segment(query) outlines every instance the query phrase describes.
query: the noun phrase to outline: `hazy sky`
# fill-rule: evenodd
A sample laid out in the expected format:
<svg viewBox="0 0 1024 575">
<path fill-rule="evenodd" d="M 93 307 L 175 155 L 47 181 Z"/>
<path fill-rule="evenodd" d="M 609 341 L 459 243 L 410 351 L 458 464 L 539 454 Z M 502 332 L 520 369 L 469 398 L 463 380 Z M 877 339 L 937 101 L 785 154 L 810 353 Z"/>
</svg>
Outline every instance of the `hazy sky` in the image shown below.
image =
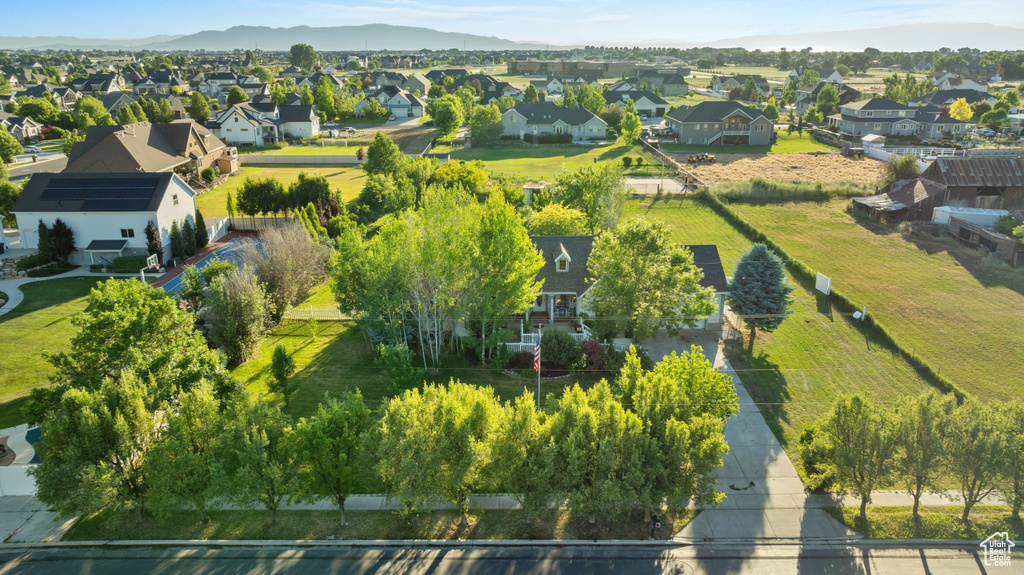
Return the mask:
<svg viewBox="0 0 1024 575">
<path fill-rule="evenodd" d="M 638 2 L 616 0 L 496 0 L 493 4 L 463 0 L 433 1 L 409 0 L 190 0 L 48 0 L 44 2 L 11 1 L 0 12 L 0 36 L 74 36 L 82 38 L 135 38 L 161 34 L 185 34 L 240 25 L 295 26 L 325 26 L 382 23 L 428 27 L 444 31 L 473 33 L 522 41 L 537 41 L 553 43 L 629 44 L 655 40 L 703 42 L 754 34 L 778 34 L 877 27 L 908 23 L 969 21 L 1007 25 L 1024 21 L 1024 3 L 1020 0 L 982 0 L 965 3 L 961 0 L 861 0 L 851 1 L 771 0 L 707 0 L 702 2 L 657 0 Z"/>
</svg>

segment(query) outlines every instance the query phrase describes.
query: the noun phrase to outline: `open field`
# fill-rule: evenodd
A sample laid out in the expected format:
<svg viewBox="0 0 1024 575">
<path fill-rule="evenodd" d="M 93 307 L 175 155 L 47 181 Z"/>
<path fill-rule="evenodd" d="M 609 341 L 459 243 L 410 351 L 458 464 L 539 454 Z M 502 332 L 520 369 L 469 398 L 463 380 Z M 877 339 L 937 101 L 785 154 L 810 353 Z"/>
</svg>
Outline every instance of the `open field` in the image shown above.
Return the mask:
<svg viewBox="0 0 1024 575">
<path fill-rule="evenodd" d="M 879 539 L 947 539 L 982 540 L 995 532 L 1008 532 L 1010 539 L 1019 539 L 1024 536 L 1024 525 L 1012 519 L 1009 506 L 977 506 L 972 509 L 970 517 L 971 524 L 966 525 L 960 521 L 962 506 L 922 507 L 920 511 L 920 524 L 914 524 L 911 507 L 868 506 L 867 511 L 868 526 L 859 525 L 859 508 L 826 508 L 828 513 L 852 529 L 859 530 L 866 538 Z"/>
<path fill-rule="evenodd" d="M 359 168 L 352 168 L 297 165 L 280 167 L 276 166 L 257 167 L 253 166 L 241 168 L 241 173 L 230 177 L 221 185 L 208 192 L 196 197 L 196 205 L 205 217 L 227 217 L 226 200 L 228 192 L 237 198 L 237 191 L 247 177 L 258 178 L 273 177 L 279 180 L 286 187 L 298 179 L 298 174 L 304 172 L 310 175 L 324 175 L 333 189 L 341 190 L 342 201 L 348 201 L 356 197 L 364 184 L 366 174 Z M 301 157 L 297 157 L 296 162 L 301 162 Z"/>
<path fill-rule="evenodd" d="M 856 159 L 846 158 L 837 153 L 800 154 L 792 153 L 760 154 L 756 155 L 724 153 L 729 147 L 715 146 L 708 149 L 717 156 L 713 164 L 702 164 L 694 168 L 687 168 L 698 177 L 711 184 L 722 182 L 747 181 L 753 178 L 761 178 L 771 181 L 786 181 L 799 180 L 829 182 L 856 182 L 866 184 L 875 184 L 881 179 L 883 163 L 869 158 Z M 686 155 L 680 152 L 673 156 L 678 160 L 686 161 Z M 697 148 L 691 145 L 686 148 Z"/>
<path fill-rule="evenodd" d="M 452 150 L 451 158 L 463 160 L 481 160 L 485 162 L 489 171 L 501 173 L 521 179 L 541 179 L 549 181 L 553 180 L 555 172 L 563 168 L 571 170 L 601 162 L 609 161 L 621 165 L 621 157 L 628 155 L 635 157 L 642 156 L 647 168 L 628 171 L 629 176 L 655 175 L 660 172 L 660 166 L 654 158 L 641 150 L 640 146 L 629 146 L 621 143 L 606 146 L 546 146 L 530 147 L 515 145 L 503 147 L 499 144 L 493 147 Z"/>
<path fill-rule="evenodd" d="M 0 317 L 0 356 L 2 363 L 0 370 L 0 429 L 24 423 L 26 417 L 21 410 L 31 389 L 46 385 L 53 370 L 42 354 L 64 351 L 70 347 L 70 341 L 77 330 L 69 321 L 72 316 L 84 310 L 86 306 L 86 297 L 97 282 L 105 278 L 79 277 L 35 282 L 20 286 L 25 298 L 17 308 Z"/>
<path fill-rule="evenodd" d="M 803 423 L 813 421 L 825 413 L 840 395 L 860 393 L 887 404 L 899 398 L 933 390 L 917 372 L 892 349 L 878 341 L 860 324 L 831 310 L 826 299 L 818 297 L 811 286 L 799 285 L 791 275 L 788 281 L 795 286 L 792 314 L 775 333 L 759 333 L 752 353 L 737 339 L 726 344 L 727 356 L 764 416 L 797 467 L 801 465 L 796 446 Z M 731 276 L 740 257 L 751 245 L 749 240 L 711 209 L 691 198 L 657 203 L 652 208 L 647 200 L 628 202 L 628 212 L 663 221 L 671 227 L 673 241 L 690 244 L 707 243 L 718 245 L 726 275 Z"/>
<path fill-rule="evenodd" d="M 138 524 L 131 511 L 107 512 L 81 519 L 62 539 L 69 541 L 186 539 L 191 540 L 313 540 L 331 537 L 339 539 L 406 539 L 433 540 L 456 539 L 485 540 L 514 539 L 645 539 L 651 535 L 650 524 L 643 521 L 643 513 L 636 511 L 600 518 L 592 525 L 583 517 L 566 510 L 548 510 L 529 523 L 522 510 L 479 510 L 468 513 L 469 527 L 462 527 L 458 511 L 435 511 L 410 514 L 394 511 L 346 511 L 347 526 L 340 527 L 337 511 L 277 511 L 277 524 L 271 524 L 269 514 L 262 510 L 241 511 L 216 511 L 209 513 L 209 522 L 201 523 L 196 512 L 179 512 L 162 521 L 148 515 Z M 654 532 L 654 539 L 668 540 L 693 519 L 699 512 L 689 510 L 661 516 L 661 527 Z"/>
<path fill-rule="evenodd" d="M 801 136 L 795 133 L 791 134 L 781 130 L 776 132 L 777 142 L 774 146 L 764 145 L 760 146 L 752 145 L 712 145 L 674 144 L 662 144 L 661 146 L 665 151 L 685 155 L 689 153 L 707 153 L 727 155 L 764 154 L 786 154 L 836 150 L 836 148 L 816 141 L 808 134 Z"/>
<path fill-rule="evenodd" d="M 860 223 L 846 213 L 843 199 L 829 202 L 750 204 L 732 203 L 732 207 L 810 268 L 833 278 L 833 286 L 857 302 L 861 302 L 904 343 L 967 392 L 986 402 L 1009 398 L 1024 398 L 1021 376 L 1024 371 L 1024 332 L 1020 328 L 1024 312 L 1024 272 L 985 265 L 977 252 L 928 236 L 903 237 L 895 227 L 871 222 Z"/>
</svg>

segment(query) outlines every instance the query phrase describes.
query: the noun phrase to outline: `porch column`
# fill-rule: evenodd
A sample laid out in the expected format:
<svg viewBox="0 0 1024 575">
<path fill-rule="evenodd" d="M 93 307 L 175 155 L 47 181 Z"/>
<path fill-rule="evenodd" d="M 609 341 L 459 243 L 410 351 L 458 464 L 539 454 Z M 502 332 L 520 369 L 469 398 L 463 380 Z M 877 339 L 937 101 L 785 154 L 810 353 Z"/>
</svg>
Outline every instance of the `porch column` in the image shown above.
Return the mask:
<svg viewBox="0 0 1024 575">
<path fill-rule="evenodd" d="M 554 304 L 555 296 L 549 293 L 548 298 L 549 323 L 549 324 L 553 324 L 554 320 Z"/>
</svg>

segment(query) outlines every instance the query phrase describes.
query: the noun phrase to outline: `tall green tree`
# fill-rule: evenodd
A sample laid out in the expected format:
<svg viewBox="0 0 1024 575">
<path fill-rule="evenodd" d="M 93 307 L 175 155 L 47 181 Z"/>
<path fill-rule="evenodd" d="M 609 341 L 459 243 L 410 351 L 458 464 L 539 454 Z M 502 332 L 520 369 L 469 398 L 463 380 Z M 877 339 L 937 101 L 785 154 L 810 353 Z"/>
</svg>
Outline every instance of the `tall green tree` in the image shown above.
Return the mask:
<svg viewBox="0 0 1024 575">
<path fill-rule="evenodd" d="M 6 164 L 13 163 L 14 157 L 24 152 L 23 148 L 19 142 L 8 132 L 6 126 L 0 125 L 0 161 Z"/>
<path fill-rule="evenodd" d="M 190 104 L 188 110 L 188 114 L 192 119 L 200 124 L 205 124 L 210 118 L 210 108 L 206 98 L 198 91 L 194 91 L 190 97 Z"/>
<path fill-rule="evenodd" d="M 829 438 L 831 446 L 829 466 L 843 491 L 848 490 L 858 494 L 861 499 L 860 508 L 860 520 L 866 520 L 866 507 L 870 503 L 872 492 L 887 483 L 891 475 L 891 465 L 896 445 L 894 432 L 887 413 L 877 405 L 858 396 L 840 398 L 821 426 Z"/>
<path fill-rule="evenodd" d="M 190 257 L 196 253 L 196 233 L 190 219 L 186 217 L 183 222 L 180 231 L 182 238 L 184 253 L 184 257 Z"/>
<path fill-rule="evenodd" d="M 396 176 L 400 174 L 404 161 L 404 157 L 398 147 L 390 137 L 382 131 L 378 131 L 375 135 L 373 141 L 367 150 L 366 159 L 363 165 L 363 170 L 369 175 L 378 174 Z"/>
<path fill-rule="evenodd" d="M 1018 400 L 1004 404 L 1000 408 L 999 421 L 1003 443 L 1000 449 L 1003 453 L 1002 480 L 1002 493 L 1006 503 L 1010 506 L 1012 519 L 1020 520 L 1021 509 L 1024 508 L 1024 402 Z"/>
<path fill-rule="evenodd" d="M 558 202 L 567 207 L 581 210 L 586 214 L 590 233 L 595 234 L 600 230 L 614 228 L 623 210 L 625 203 L 629 196 L 622 173 L 616 166 L 610 163 L 605 163 L 594 166 L 585 166 L 574 171 L 566 171 L 556 176 L 555 190 Z"/>
<path fill-rule="evenodd" d="M 835 85 L 831 83 L 827 83 L 818 91 L 817 104 L 818 111 L 825 117 L 834 113 L 836 107 L 839 103 L 839 94 Z"/>
<path fill-rule="evenodd" d="M 451 95 L 447 95 L 433 102 L 431 115 L 440 136 L 450 136 L 454 134 L 462 124 L 464 120 L 463 103 L 455 96 Z"/>
<path fill-rule="evenodd" d="M 55 257 L 50 228 L 46 225 L 42 219 L 39 219 L 37 227 L 37 243 L 38 257 L 45 262 L 51 262 Z"/>
<path fill-rule="evenodd" d="M 249 97 L 241 87 L 236 85 L 231 87 L 228 92 L 226 100 L 226 105 L 230 107 L 236 104 L 244 103 L 249 101 Z"/>
<path fill-rule="evenodd" d="M 393 399 L 386 406 L 382 418 L 377 449 L 380 456 L 378 468 L 390 495 L 412 507 L 438 495 L 458 506 L 463 526 L 467 525 L 468 497 L 478 489 L 493 484 L 493 478 L 497 472 L 493 455 L 493 436 L 500 427 L 504 413 L 491 388 L 465 384 L 453 380 L 446 386 L 427 384 L 422 389 L 412 389 Z"/>
<path fill-rule="evenodd" d="M 290 397 L 296 389 L 296 385 L 291 378 L 296 369 L 295 361 L 282 344 L 278 344 L 275 348 L 272 356 L 271 369 L 271 374 L 272 378 L 267 387 L 271 393 L 280 393 L 284 400 L 286 409 L 289 405 Z"/>
<path fill-rule="evenodd" d="M 494 329 L 505 323 L 499 319 L 527 311 L 539 295 L 542 284 L 534 280 L 543 265 L 543 260 L 531 241 L 529 235 L 515 209 L 501 197 L 492 194 L 484 206 L 476 232 L 475 248 L 469 255 L 470 278 L 463 298 L 464 314 L 474 324 L 479 324 L 481 332 L 480 345 L 480 357 L 486 361 L 489 349 L 502 344 L 494 339 L 501 334 Z"/>
<path fill-rule="evenodd" d="M 205 520 L 209 501 L 216 491 L 212 454 L 214 442 L 222 431 L 224 423 L 217 398 L 212 387 L 204 383 L 182 396 L 176 408 L 168 417 L 166 431 L 155 446 L 148 462 L 150 483 L 151 506 L 158 515 L 165 515 L 188 506 L 198 510 L 201 520 Z"/>
<path fill-rule="evenodd" d="M 50 240 L 52 247 L 54 257 L 59 261 L 67 263 L 71 255 L 75 249 L 74 235 L 73 231 L 61 218 L 57 218 L 49 232 Z"/>
<path fill-rule="evenodd" d="M 289 417 L 259 398 L 252 398 L 240 393 L 231 404 L 225 418 L 225 429 L 213 443 L 214 471 L 217 483 L 222 488 L 221 495 L 241 506 L 261 505 L 270 513 L 271 523 L 276 523 L 276 512 L 284 500 L 295 491 L 300 466 L 297 460 L 294 444 L 286 439 L 286 430 L 291 424 Z"/>
<path fill-rule="evenodd" d="M 202 215 L 201 211 L 197 209 L 195 217 L 196 218 L 195 229 L 195 244 L 197 249 L 200 250 L 209 244 L 209 233 Z"/>
<path fill-rule="evenodd" d="M 339 400 L 331 398 L 319 405 L 316 415 L 308 419 L 303 417 L 293 428 L 290 438 L 294 445 L 296 459 L 300 464 L 296 491 L 298 499 L 311 502 L 322 497 L 330 498 L 338 507 L 340 524 L 345 526 L 345 501 L 357 486 L 364 467 L 369 464 L 363 453 L 363 444 L 371 424 L 371 414 L 358 390 L 353 393 L 345 392 Z"/>
<path fill-rule="evenodd" d="M 911 154 L 890 157 L 883 166 L 883 171 L 882 182 L 884 186 L 899 180 L 911 180 L 917 178 L 920 174 L 919 161 L 917 157 Z"/>
<path fill-rule="evenodd" d="M 308 85 L 304 85 L 299 92 L 301 99 L 302 106 L 303 105 L 309 106 L 315 104 L 315 97 L 313 93 L 310 89 Z"/>
<path fill-rule="evenodd" d="M 686 249 L 671 242 L 666 224 L 641 218 L 631 218 L 613 230 L 598 237 L 589 261 L 590 272 L 599 279 L 590 289 L 591 308 L 600 331 L 608 333 L 623 333 L 628 337 L 644 338 L 654 336 L 662 327 L 676 334 L 683 326 L 690 326 L 714 312 L 713 290 L 699 286 L 704 273 L 694 264 L 692 254 Z"/>
<path fill-rule="evenodd" d="M 501 114 L 498 106 L 492 103 L 491 105 L 477 107 L 470 121 L 470 132 L 472 136 L 474 144 L 481 145 L 487 145 L 495 143 L 503 132 L 504 127 L 501 121 Z"/>
<path fill-rule="evenodd" d="M 539 101 L 539 95 L 536 87 L 531 84 L 526 87 L 524 92 L 523 101 L 527 103 Z"/>
<path fill-rule="evenodd" d="M 637 114 L 633 111 L 632 113 L 627 111 L 624 115 L 620 125 L 622 136 L 626 143 L 632 145 L 639 139 L 642 129 L 642 124 Z"/>
<path fill-rule="evenodd" d="M 176 220 L 172 220 L 172 223 L 170 233 L 170 240 L 172 257 L 176 259 L 185 257 L 185 246 L 181 230 Z"/>
<path fill-rule="evenodd" d="M 330 82 L 326 77 L 322 77 L 318 83 L 316 93 L 316 104 L 319 111 L 323 112 L 328 120 L 332 119 L 336 117 L 335 102 L 335 97 Z"/>
<path fill-rule="evenodd" d="M 163 417 L 153 413 L 147 406 L 148 385 L 131 371 L 124 371 L 117 380 L 105 378 L 93 390 L 77 387 L 66 390 L 42 423 L 42 439 L 35 447 L 43 459 L 40 465 L 30 470 L 35 479 L 37 490 L 36 497 L 65 516 L 89 513 L 103 509 L 134 508 L 137 521 L 141 521 L 149 492 L 147 457 L 157 440 Z"/>
<path fill-rule="evenodd" d="M 318 60 L 318 56 L 313 47 L 307 44 L 300 43 L 291 46 L 289 53 L 289 60 L 292 65 L 307 71 L 311 70 L 316 64 Z"/>
<path fill-rule="evenodd" d="M 730 291 L 728 296 L 729 304 L 750 328 L 750 349 L 753 349 L 757 329 L 770 332 L 778 328 L 790 312 L 792 287 L 786 282 L 784 265 L 781 259 L 763 244 L 758 243 L 745 253 L 738 264 L 729 287 Z"/>
<path fill-rule="evenodd" d="M 133 114 L 132 110 L 130 106 L 125 106 L 120 109 L 117 114 L 116 118 L 117 124 L 124 125 L 136 123 L 138 121 Z"/>
<path fill-rule="evenodd" d="M 955 400 L 950 396 L 941 399 L 932 392 L 915 398 L 905 398 L 898 404 L 896 412 L 896 435 L 895 472 L 898 483 L 914 499 L 912 515 L 916 521 L 919 517 L 920 500 L 925 490 L 936 491 L 938 487 L 938 479 L 944 466 L 944 456 L 941 432 L 942 421 L 955 407 Z"/>
<path fill-rule="evenodd" d="M 945 418 L 943 430 L 943 446 L 947 456 L 947 469 L 955 484 L 964 504 L 961 521 L 967 524 L 972 508 L 997 489 L 1000 472 L 1004 469 L 1006 458 L 998 424 L 992 409 L 984 406 L 971 398 Z"/>
<path fill-rule="evenodd" d="M 212 341 L 219 346 L 223 346 L 228 360 L 233 363 L 242 363 L 255 355 L 265 332 L 270 313 L 271 304 L 264 288 L 258 281 L 252 269 L 247 267 L 228 271 L 218 276 L 211 282 L 208 302 L 210 307 L 207 323 Z"/>
<path fill-rule="evenodd" d="M 253 66 L 249 73 L 257 78 L 261 82 L 267 84 L 271 84 L 273 81 L 273 75 L 270 70 L 263 66 L 257 65 L 258 66 Z"/>
<path fill-rule="evenodd" d="M 556 203 L 552 203 L 545 206 L 530 217 L 528 223 L 530 234 L 540 236 L 559 236 L 586 235 L 588 228 L 588 222 L 585 214 L 580 210 L 566 207 Z"/>
</svg>

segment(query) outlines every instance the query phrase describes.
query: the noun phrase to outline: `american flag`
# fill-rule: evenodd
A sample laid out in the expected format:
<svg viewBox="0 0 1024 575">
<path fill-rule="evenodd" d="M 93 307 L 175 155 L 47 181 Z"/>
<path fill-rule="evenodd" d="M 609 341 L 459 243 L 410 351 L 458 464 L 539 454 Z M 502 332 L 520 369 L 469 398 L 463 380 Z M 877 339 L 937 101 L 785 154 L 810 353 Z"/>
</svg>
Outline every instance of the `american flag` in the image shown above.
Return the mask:
<svg viewBox="0 0 1024 575">
<path fill-rule="evenodd" d="M 534 354 L 533 366 L 536 372 L 540 373 L 541 361 L 541 356 L 540 345 L 539 341 L 535 343 Z"/>
</svg>

